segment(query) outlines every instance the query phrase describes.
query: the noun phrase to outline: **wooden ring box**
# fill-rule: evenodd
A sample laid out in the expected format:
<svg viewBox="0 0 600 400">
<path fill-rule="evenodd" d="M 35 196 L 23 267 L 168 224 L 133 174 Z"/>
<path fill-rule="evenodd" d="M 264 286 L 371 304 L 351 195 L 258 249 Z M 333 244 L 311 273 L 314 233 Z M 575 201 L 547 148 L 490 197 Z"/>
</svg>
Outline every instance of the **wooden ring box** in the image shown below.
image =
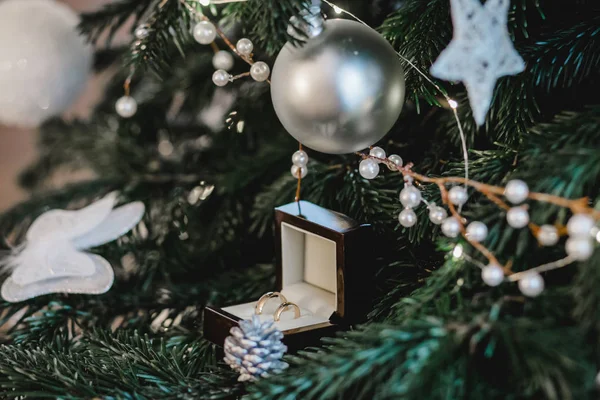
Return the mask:
<svg viewBox="0 0 600 400">
<path fill-rule="evenodd" d="M 277 288 L 287 299 L 300 307 L 301 316 L 295 320 L 293 312 L 283 312 L 280 321 L 274 324 L 285 334 L 283 341 L 292 352 L 308 346 L 317 345 L 323 336 L 330 336 L 342 327 L 363 321 L 372 304 L 373 278 L 372 269 L 368 262 L 372 257 L 371 226 L 363 225 L 346 216 L 304 201 L 287 204 L 275 209 L 275 223 Z M 251 302 L 220 308 L 208 306 L 205 310 L 204 321 L 204 336 L 215 344 L 222 346 L 232 327 L 242 320 L 251 318 L 258 298 Z M 275 298 L 266 303 L 260 318 L 272 320 L 279 301 Z"/>
</svg>

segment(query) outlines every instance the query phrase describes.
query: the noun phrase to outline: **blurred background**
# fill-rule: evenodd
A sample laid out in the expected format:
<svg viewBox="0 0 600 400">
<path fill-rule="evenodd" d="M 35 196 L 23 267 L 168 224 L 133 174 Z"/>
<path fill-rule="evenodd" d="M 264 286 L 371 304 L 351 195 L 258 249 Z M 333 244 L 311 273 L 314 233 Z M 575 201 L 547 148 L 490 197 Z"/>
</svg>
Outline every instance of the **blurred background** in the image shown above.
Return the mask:
<svg viewBox="0 0 600 400">
<path fill-rule="evenodd" d="M 27 196 L 27 193 L 19 188 L 17 181 L 19 173 L 30 163 L 36 160 L 37 129 L 27 129 L 0 125 L 0 212 L 10 207 Z M 84 118 L 88 115 L 96 100 L 100 98 L 103 86 L 113 73 L 109 70 L 98 75 L 91 76 L 86 89 L 79 99 L 67 113 L 69 118 Z M 78 13 L 93 10 L 112 0 L 65 0 L 60 2 L 65 3 Z M 58 186 L 66 182 L 89 177 L 89 171 L 80 171 L 75 174 L 58 174 L 53 180 L 52 184 Z"/>
</svg>

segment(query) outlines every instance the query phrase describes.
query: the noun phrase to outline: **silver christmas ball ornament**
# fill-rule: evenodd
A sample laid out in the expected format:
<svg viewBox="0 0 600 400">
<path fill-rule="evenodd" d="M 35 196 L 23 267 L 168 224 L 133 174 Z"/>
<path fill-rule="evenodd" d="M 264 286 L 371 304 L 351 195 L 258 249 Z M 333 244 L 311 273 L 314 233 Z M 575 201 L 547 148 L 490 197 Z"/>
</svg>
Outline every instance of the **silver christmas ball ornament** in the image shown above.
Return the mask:
<svg viewBox="0 0 600 400">
<path fill-rule="evenodd" d="M 246 38 L 241 38 L 236 44 L 236 50 L 243 56 L 250 56 L 252 53 L 253 49 L 253 45 L 252 41 Z"/>
<path fill-rule="evenodd" d="M 230 82 L 231 76 L 227 71 L 223 70 L 218 70 L 214 72 L 212 77 L 213 83 L 217 86 L 221 87 L 225 86 Z"/>
<path fill-rule="evenodd" d="M 518 281 L 518 286 L 522 294 L 529 297 L 536 297 L 542 293 L 545 287 L 544 281 L 540 274 L 536 272 L 528 272 Z"/>
<path fill-rule="evenodd" d="M 521 207 L 514 207 L 509 209 L 507 213 L 506 218 L 508 223 L 512 228 L 519 229 L 524 227 L 528 225 L 529 221 L 529 216 L 528 212 L 525 208 Z"/>
<path fill-rule="evenodd" d="M 589 237 L 592 229 L 595 225 L 595 220 L 591 215 L 587 214 L 574 214 L 569 220 L 567 224 L 567 230 L 570 237 Z"/>
<path fill-rule="evenodd" d="M 229 52 L 225 50 L 221 50 L 214 54 L 212 61 L 214 68 L 218 70 L 221 69 L 227 71 L 231 70 L 234 65 L 234 60 L 233 55 Z"/>
<path fill-rule="evenodd" d="M 559 237 L 558 231 L 556 227 L 552 225 L 542 225 L 539 230 L 537 235 L 537 239 L 539 243 L 543 246 L 552 246 L 558 243 Z"/>
<path fill-rule="evenodd" d="M 504 278 L 504 273 L 503 268 L 496 264 L 490 264 L 484 267 L 483 267 L 481 272 L 482 280 L 488 285 L 494 287 L 499 285 L 503 282 Z"/>
<path fill-rule="evenodd" d="M 386 157 L 386 152 L 380 147 L 376 147 L 378 146 L 371 148 L 369 154 L 371 156 L 380 159 L 385 159 Z"/>
<path fill-rule="evenodd" d="M 216 27 L 212 23 L 208 21 L 201 21 L 194 26 L 193 31 L 193 36 L 196 41 L 201 44 L 207 45 L 213 42 L 217 35 Z"/>
<path fill-rule="evenodd" d="M 449 217 L 443 221 L 441 227 L 442 233 L 446 236 L 450 238 L 456 238 L 460 233 L 460 224 L 458 220 L 454 217 Z"/>
<path fill-rule="evenodd" d="M 565 244 L 566 253 L 570 256 L 574 258 L 578 261 L 584 261 L 588 259 L 592 256 L 594 249 L 593 242 L 591 238 L 587 237 L 570 237 Z"/>
<path fill-rule="evenodd" d="M 293 177 L 298 178 L 300 177 L 302 179 L 306 177 L 308 173 L 308 170 L 306 166 L 302 166 L 294 165 L 291 168 L 291 173 Z"/>
<path fill-rule="evenodd" d="M 379 174 L 380 168 L 378 164 L 375 160 L 371 159 L 365 159 L 360 162 L 359 167 L 359 171 L 360 175 L 366 179 L 373 179 Z"/>
<path fill-rule="evenodd" d="M 292 156 L 292 162 L 294 165 L 301 166 L 306 166 L 308 162 L 308 157 L 307 153 L 302 150 L 297 150 Z"/>
<path fill-rule="evenodd" d="M 129 96 L 123 96 L 116 101 L 115 107 L 117 114 L 124 118 L 130 118 L 136 114 L 138 106 L 136 101 L 133 97 Z"/>
<path fill-rule="evenodd" d="M 397 168 L 391 167 L 393 166 L 388 165 L 388 169 L 392 170 L 396 170 L 401 167 L 403 166 L 403 160 L 399 155 L 393 154 L 388 157 L 388 161 L 392 162 L 396 167 Z"/>
<path fill-rule="evenodd" d="M 264 62 L 260 61 L 255 63 L 251 66 L 250 73 L 253 79 L 258 82 L 262 82 L 267 80 L 269 76 L 270 72 L 270 67 Z"/>
<path fill-rule="evenodd" d="M 309 39 L 299 48 L 290 43 L 286 44 L 277 57 L 271 76 L 271 91 L 274 108 L 285 129 L 297 140 L 308 147 L 324 153 L 335 154 L 349 153 L 365 149 L 380 140 L 392 127 L 398 118 L 403 104 L 405 92 L 404 73 L 396 53 L 389 43 L 379 34 L 370 28 L 350 20 L 333 19 L 325 21 L 323 33 Z"/>
<path fill-rule="evenodd" d="M 409 208 L 405 209 L 400 213 L 398 218 L 400 223 L 403 227 L 409 228 L 415 225 L 417 221 L 417 217 L 415 212 L 412 209 Z"/>
<path fill-rule="evenodd" d="M 429 218 L 432 223 L 436 225 L 440 225 L 447 217 L 447 212 L 444 208 L 439 206 L 434 205 L 429 208 Z"/>
<path fill-rule="evenodd" d="M 479 221 L 473 221 L 467 226 L 466 231 L 466 235 L 468 239 L 476 242 L 480 242 L 484 240 L 487 236 L 488 230 L 487 226 L 483 223 Z"/>
<path fill-rule="evenodd" d="M 272 320 L 261 322 L 259 316 L 253 315 L 251 320 L 244 320 L 230 330 L 230 336 L 225 339 L 224 348 L 225 355 L 224 360 L 231 368 L 239 374 L 238 381 L 254 381 L 260 378 L 265 378 L 273 374 L 279 373 L 289 366 L 281 360 L 288 347 L 282 343 L 283 333 L 276 328 Z"/>
<path fill-rule="evenodd" d="M 420 191 L 415 187 L 411 185 L 406 185 L 402 190 L 399 197 L 401 202 L 404 207 L 409 208 L 413 208 L 418 206 L 422 200 L 422 196 Z"/>
<path fill-rule="evenodd" d="M 459 206 L 463 205 L 467 202 L 468 198 L 468 196 L 466 188 L 459 186 L 454 186 L 449 190 L 448 194 L 448 198 L 452 204 Z"/>
<path fill-rule="evenodd" d="M 515 179 L 508 182 L 505 188 L 504 195 L 508 201 L 514 204 L 519 204 L 526 200 L 529 194 L 529 189 L 527 184 L 521 180 Z"/>
</svg>

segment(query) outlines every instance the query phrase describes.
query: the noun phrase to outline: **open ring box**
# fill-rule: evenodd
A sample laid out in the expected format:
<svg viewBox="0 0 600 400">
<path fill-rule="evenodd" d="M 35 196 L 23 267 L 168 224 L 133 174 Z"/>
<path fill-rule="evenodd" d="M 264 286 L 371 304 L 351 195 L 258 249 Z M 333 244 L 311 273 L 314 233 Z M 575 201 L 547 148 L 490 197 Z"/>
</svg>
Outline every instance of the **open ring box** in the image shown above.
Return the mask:
<svg viewBox="0 0 600 400">
<path fill-rule="evenodd" d="M 296 319 L 292 308 L 282 314 L 281 320 L 274 325 L 285 334 L 283 341 L 291 351 L 318 344 L 322 336 L 330 336 L 342 327 L 364 320 L 371 306 L 373 283 L 372 269 L 368 262 L 372 253 L 371 230 L 369 225 L 362 225 L 347 216 L 331 211 L 305 201 L 299 201 L 275 208 L 275 222 L 277 290 L 289 300 L 299 306 L 302 315 Z M 258 298 L 250 302 L 222 308 L 206 307 L 204 319 L 204 335 L 210 342 L 223 346 L 230 329 L 241 320 L 250 319 L 254 313 Z M 280 303 L 280 299 L 274 298 L 267 301 L 260 318 L 274 320 L 274 313 Z"/>
</svg>

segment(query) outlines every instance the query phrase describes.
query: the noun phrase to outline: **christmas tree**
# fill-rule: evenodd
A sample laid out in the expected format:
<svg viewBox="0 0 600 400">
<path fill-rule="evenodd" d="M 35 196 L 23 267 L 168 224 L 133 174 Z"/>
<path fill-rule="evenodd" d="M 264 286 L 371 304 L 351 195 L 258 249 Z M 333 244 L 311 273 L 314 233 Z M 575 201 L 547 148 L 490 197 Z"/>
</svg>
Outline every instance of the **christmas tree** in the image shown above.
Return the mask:
<svg viewBox="0 0 600 400">
<path fill-rule="evenodd" d="M 117 240 L 90 250 L 109 261 L 115 276 L 111 289 L 100 295 L 53 293 L 17 302 L 1 301 L 0 387 L 4 398 L 155 398 L 348 399 L 590 399 L 598 397 L 600 350 L 600 251 L 593 252 L 600 206 L 600 105 L 595 97 L 600 89 L 600 7 L 596 0 L 486 0 L 389 0 L 324 2 L 299 0 L 115 0 L 97 11 L 82 15 L 79 30 L 91 43 L 109 43 L 96 53 L 96 70 L 119 67 L 90 119 L 82 120 L 49 119 L 41 126 L 40 158 L 21 175 L 20 182 L 33 195 L 0 216 L 3 249 L 7 255 L 19 250 L 34 219 L 50 209 L 79 209 L 115 191 L 117 203 L 143 202 L 146 211 L 139 225 Z M 222 307 L 253 301 L 275 288 L 274 209 L 296 199 L 300 198 L 372 226 L 374 240 L 361 248 L 368 260 L 362 267 L 372 272 L 376 292 L 367 317 L 313 346 L 282 358 L 290 366 L 258 380 L 238 381 L 238 372 L 223 361 L 222 350 L 204 337 L 203 320 L 206 305 Z M 310 159 L 305 178 L 298 180 L 303 168 L 289 169 L 298 144 L 279 120 L 264 66 L 272 67 L 287 41 L 301 49 L 315 39 L 305 25 L 321 18 L 359 20 L 373 28 L 397 51 L 406 84 L 401 114 L 387 135 L 360 154 L 325 154 L 303 147 Z M 46 189 L 56 171 L 91 169 L 95 177 L 54 190 Z M 470 65 L 493 56 L 497 73 L 491 81 L 473 78 Z M 461 44 L 453 79 L 442 76 L 444 58 L 456 43 Z M 111 45 L 111 36 L 133 19 L 131 46 Z M 247 324 L 253 332 L 239 333 L 239 342 L 259 336 L 260 324 Z M 502 70 L 503 55 L 517 63 L 513 71 Z M 339 75 L 343 85 L 351 85 L 346 75 Z M 12 270 L 4 268 L 4 281 Z"/>
</svg>

